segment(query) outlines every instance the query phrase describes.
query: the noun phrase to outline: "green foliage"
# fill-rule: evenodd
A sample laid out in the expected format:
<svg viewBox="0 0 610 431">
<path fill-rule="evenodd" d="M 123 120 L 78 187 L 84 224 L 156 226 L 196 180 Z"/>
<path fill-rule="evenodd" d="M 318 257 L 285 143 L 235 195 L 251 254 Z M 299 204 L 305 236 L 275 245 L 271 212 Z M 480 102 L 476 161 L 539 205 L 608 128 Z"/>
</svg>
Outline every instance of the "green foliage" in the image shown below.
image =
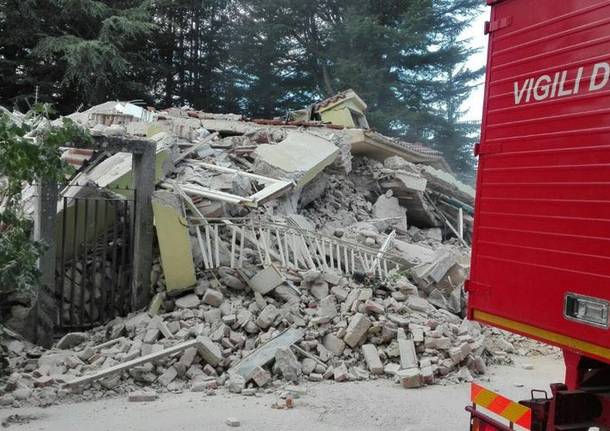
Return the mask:
<svg viewBox="0 0 610 431">
<path fill-rule="evenodd" d="M 113 1 L 109 0 L 51 0 L 43 2 L 36 1 L 0 0 L 5 2 L 7 12 L 3 19 L 0 12 L 0 73 L 0 104 L 10 103 L 26 110 L 33 106 L 38 91 L 38 101 L 53 103 L 62 114 L 72 112 L 82 105 L 98 104 L 111 98 L 134 99 L 145 99 L 151 85 L 150 72 L 153 63 L 150 37 L 152 30 L 156 27 L 151 15 L 148 1 L 136 0 Z"/>
<path fill-rule="evenodd" d="M 30 240 L 31 223 L 21 218 L 15 217 L 15 213 L 7 213 L 0 217 L 3 221 L 0 230 L 0 298 L 0 307 L 10 292 L 29 290 L 36 286 L 39 281 L 39 273 L 36 266 L 37 259 L 45 250 L 41 243 Z"/>
<path fill-rule="evenodd" d="M 325 0 L 312 9 L 309 4 L 293 0 L 252 0 L 245 2 L 248 6 L 240 16 L 238 48 L 233 57 L 237 59 L 238 70 L 243 73 L 244 101 L 242 111 L 255 116 L 281 115 L 288 109 L 300 107 L 347 88 L 352 88 L 367 102 L 369 123 L 384 134 L 400 137 L 411 142 L 421 142 L 442 151 L 454 169 L 465 179 L 472 174 L 471 142 L 478 126 L 460 123 L 462 106 L 482 72 L 465 69 L 463 65 L 472 53 L 466 41 L 457 39 L 479 8 L 479 0 Z"/>
<path fill-rule="evenodd" d="M 27 184 L 32 184 L 42 179 L 51 179 L 61 182 L 72 169 L 61 160 L 59 148 L 72 140 L 86 142 L 91 139 L 87 132 L 70 120 L 65 119 L 62 126 L 51 126 L 48 116 L 51 111 L 47 106 L 38 105 L 27 116 L 22 126 L 17 125 L 7 113 L 0 114 L 0 306 L 10 292 L 30 289 L 38 284 L 39 276 L 36 266 L 37 259 L 45 249 L 45 245 L 31 239 L 32 221 L 24 216 L 21 201 L 22 188 Z"/>
</svg>

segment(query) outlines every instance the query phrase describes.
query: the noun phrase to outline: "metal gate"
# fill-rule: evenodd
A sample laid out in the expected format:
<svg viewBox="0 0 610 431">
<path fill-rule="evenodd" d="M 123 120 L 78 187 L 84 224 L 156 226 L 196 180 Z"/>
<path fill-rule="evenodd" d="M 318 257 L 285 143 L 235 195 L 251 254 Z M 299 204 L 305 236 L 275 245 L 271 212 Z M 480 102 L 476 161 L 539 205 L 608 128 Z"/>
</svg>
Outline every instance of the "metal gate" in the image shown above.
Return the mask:
<svg viewBox="0 0 610 431">
<path fill-rule="evenodd" d="M 132 311 L 131 291 L 133 267 L 133 240 L 135 205 L 135 200 L 95 196 L 83 198 L 63 197 L 63 209 L 60 215 L 58 229 L 56 279 L 58 307 L 58 319 L 57 323 L 59 331 L 86 329 L 107 322 L 117 316 L 126 314 Z"/>
</svg>

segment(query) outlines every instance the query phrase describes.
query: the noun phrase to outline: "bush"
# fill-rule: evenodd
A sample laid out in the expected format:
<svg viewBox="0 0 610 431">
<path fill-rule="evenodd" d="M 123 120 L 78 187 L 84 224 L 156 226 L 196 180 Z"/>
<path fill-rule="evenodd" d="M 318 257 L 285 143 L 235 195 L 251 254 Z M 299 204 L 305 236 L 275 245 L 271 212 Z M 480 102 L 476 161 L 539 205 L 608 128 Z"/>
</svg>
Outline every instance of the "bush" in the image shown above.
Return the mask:
<svg viewBox="0 0 610 431">
<path fill-rule="evenodd" d="M 40 105 L 27 114 L 22 121 L 6 113 L 0 113 L 0 314 L 7 303 L 11 293 L 27 291 L 36 288 L 39 282 L 39 274 L 36 263 L 45 249 L 45 245 L 32 239 L 33 222 L 24 215 L 22 200 L 22 188 L 28 184 L 33 184 L 41 179 L 52 179 L 62 183 L 72 170 L 61 158 L 60 147 L 73 140 L 88 141 L 90 137 L 87 132 L 68 119 L 63 119 L 61 127 L 52 125 L 48 117 L 53 113 L 47 105 Z"/>
</svg>

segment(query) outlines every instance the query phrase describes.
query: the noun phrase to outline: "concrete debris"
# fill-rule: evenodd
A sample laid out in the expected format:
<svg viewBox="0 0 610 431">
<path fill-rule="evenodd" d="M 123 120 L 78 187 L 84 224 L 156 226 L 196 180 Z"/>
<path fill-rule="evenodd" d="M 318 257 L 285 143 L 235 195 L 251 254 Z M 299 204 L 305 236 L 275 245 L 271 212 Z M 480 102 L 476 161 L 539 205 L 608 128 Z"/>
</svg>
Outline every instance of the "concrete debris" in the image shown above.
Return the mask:
<svg viewBox="0 0 610 431">
<path fill-rule="evenodd" d="M 370 372 L 374 374 L 380 375 L 384 373 L 384 368 L 377 351 L 377 347 L 372 344 L 366 344 L 362 346 L 362 351 L 365 361 Z"/>
<path fill-rule="evenodd" d="M 358 313 L 352 317 L 346 330 L 345 335 L 343 339 L 347 345 L 353 348 L 357 346 L 364 338 L 367 332 L 371 325 L 370 321 L 363 313 Z"/>
<path fill-rule="evenodd" d="M 72 333 L 68 333 L 57 342 L 56 347 L 59 349 L 65 350 L 73 348 L 84 342 L 88 340 L 88 334 L 79 332 L 74 332 Z"/>
<path fill-rule="evenodd" d="M 82 385 L 101 379 L 105 377 L 151 361 L 157 360 L 182 351 L 192 347 L 199 347 L 201 343 L 197 340 L 191 340 L 165 349 L 161 349 L 120 364 L 114 365 L 106 368 L 92 375 L 87 375 L 72 380 L 66 383 L 67 386 L 72 387 Z M 103 356 L 99 356 L 98 359 L 107 359 Z M 94 361 L 89 360 L 89 363 L 93 363 Z"/>
<path fill-rule="evenodd" d="M 206 337 L 199 337 L 196 346 L 198 352 L 202 359 L 209 364 L 214 367 L 220 364 L 223 359 L 223 355 L 219 345 L 215 343 L 210 339 Z"/>
<path fill-rule="evenodd" d="M 297 383 L 300 381 L 302 374 L 302 366 L 295 355 L 290 348 L 283 347 L 276 350 L 275 355 L 275 365 L 285 380 Z"/>
<path fill-rule="evenodd" d="M 241 424 L 239 420 L 233 417 L 230 417 L 225 420 L 225 424 L 229 426 L 230 427 L 240 427 Z"/>
<path fill-rule="evenodd" d="M 399 350 L 400 360 L 400 365 L 401 369 L 405 369 L 414 368 L 418 366 L 418 360 L 416 352 L 415 345 L 413 340 L 399 338 L 397 341 Z"/>
<path fill-rule="evenodd" d="M 284 347 L 289 347 L 303 338 L 304 332 L 299 329 L 290 328 L 269 340 L 245 357 L 228 371 L 230 374 L 237 373 L 246 378 L 250 377 L 255 368 L 264 366 L 274 359 L 277 350 Z"/>
<path fill-rule="evenodd" d="M 388 190 L 384 195 L 379 196 L 373 207 L 373 217 L 380 219 L 390 219 L 390 224 L 394 227 L 403 231 L 406 232 L 407 228 L 407 224 L 406 209 L 400 206 L 399 201 L 393 194 L 392 190 Z"/>
<path fill-rule="evenodd" d="M 270 266 L 257 273 L 255 276 L 247 280 L 248 285 L 256 292 L 260 293 L 261 295 L 265 295 L 274 290 L 278 286 L 284 282 L 284 278 L 278 270 L 274 266 Z"/>
<path fill-rule="evenodd" d="M 414 368 L 404 370 L 400 370 L 396 372 L 396 376 L 403 388 L 409 389 L 412 388 L 417 388 L 423 386 L 423 378 L 421 370 Z"/>
<path fill-rule="evenodd" d="M 149 402 L 154 401 L 158 399 L 158 395 L 156 392 L 152 391 L 135 391 L 128 394 L 128 401 L 131 402 Z"/>
<path fill-rule="evenodd" d="M 175 300 L 175 305 L 177 308 L 181 308 L 185 309 L 190 308 L 197 308 L 201 302 L 200 298 L 197 295 L 193 294 L 189 294 L 184 296 L 180 297 Z"/>
<path fill-rule="evenodd" d="M 173 108 L 158 112 L 112 101 L 70 117 L 96 134 L 145 136 L 156 144 L 154 211 L 156 239 L 149 310 L 102 321 L 102 313 L 87 315 L 104 294 L 103 278 L 84 295 L 85 316 L 99 325 L 83 333 L 66 333 L 51 351 L 36 347 L 0 328 L 0 404 L 51 403 L 75 394 L 88 400 L 109 393 L 123 393 L 132 401 L 153 401 L 159 392 L 189 389 L 209 393 L 220 390 L 252 395 L 260 388 L 273 388 L 281 379 L 291 382 L 332 380 L 342 382 L 387 376 L 408 389 L 434 383 L 467 381 L 486 372 L 488 363 L 508 363 L 513 355 L 545 351 L 539 344 L 463 319 L 466 299 L 463 287 L 469 271 L 469 248 L 474 190 L 456 180 L 439 152 L 366 131 L 365 103 L 348 91 L 288 120 L 248 120 L 236 115 L 205 113 Z M 66 153 L 66 159 L 81 169 L 69 183 L 74 186 L 94 185 L 112 197 L 117 189 L 128 198 L 133 177 L 130 153 Z M 7 324 L 22 329 L 32 306 L 28 299 L 10 296 Z M 100 262 L 93 259 L 72 274 L 77 282 L 96 268 L 110 268 L 113 262 Z M 86 292 L 75 282 L 75 298 Z M 330 124 L 311 120 L 312 112 Z"/>
<path fill-rule="evenodd" d="M 204 294 L 202 300 L 203 303 L 215 307 L 220 307 L 224 300 L 223 294 L 221 292 L 211 289 L 207 289 Z"/>
<path fill-rule="evenodd" d="M 270 372 L 259 366 L 255 367 L 246 379 L 248 381 L 252 380 L 259 387 L 263 387 L 267 385 L 271 381 L 272 377 Z"/>
<path fill-rule="evenodd" d="M 264 144 L 257 146 L 255 153 L 255 162 L 254 169 L 256 173 L 273 177 L 288 178 L 297 183 L 297 187 L 301 188 L 311 181 L 328 166 L 334 162 L 339 151 L 337 147 L 326 139 L 308 133 L 298 132 L 290 132 L 285 139 L 276 145 Z"/>
</svg>

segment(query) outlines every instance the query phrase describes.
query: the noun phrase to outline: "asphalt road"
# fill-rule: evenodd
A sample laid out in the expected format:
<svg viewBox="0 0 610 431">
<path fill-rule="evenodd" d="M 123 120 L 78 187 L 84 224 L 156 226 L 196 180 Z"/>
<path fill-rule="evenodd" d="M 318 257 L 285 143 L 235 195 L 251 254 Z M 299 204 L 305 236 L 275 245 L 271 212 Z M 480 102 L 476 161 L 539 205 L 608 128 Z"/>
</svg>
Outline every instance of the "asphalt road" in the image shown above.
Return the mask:
<svg viewBox="0 0 610 431">
<path fill-rule="evenodd" d="M 295 400 L 295 408 L 290 410 L 271 409 L 271 405 L 279 399 L 277 391 L 253 397 L 221 393 L 209 397 L 202 393 L 162 394 L 157 401 L 145 403 L 128 403 L 125 397 L 110 398 L 97 401 L 58 405 L 47 408 L 0 409 L 0 420 L 15 414 L 31 417 L 26 423 L 9 425 L 8 429 L 19 431 L 111 431 L 135 430 L 156 431 L 188 431 L 227 430 L 232 429 L 224 422 L 229 416 L 240 420 L 240 430 L 257 431 L 334 431 L 342 430 L 359 431 L 363 430 L 410 431 L 468 430 L 468 417 L 463 408 L 469 403 L 469 384 L 434 385 L 419 389 L 406 390 L 386 379 L 364 382 L 342 383 L 306 383 L 307 394 Z M 480 383 L 515 400 L 528 398 L 530 389 L 548 389 L 548 384 L 563 381 L 563 362 L 557 358 L 540 357 L 536 358 L 519 358 L 514 366 L 492 367 L 485 378 Z M 534 366 L 530 371 L 523 368 L 526 363 Z"/>
</svg>

